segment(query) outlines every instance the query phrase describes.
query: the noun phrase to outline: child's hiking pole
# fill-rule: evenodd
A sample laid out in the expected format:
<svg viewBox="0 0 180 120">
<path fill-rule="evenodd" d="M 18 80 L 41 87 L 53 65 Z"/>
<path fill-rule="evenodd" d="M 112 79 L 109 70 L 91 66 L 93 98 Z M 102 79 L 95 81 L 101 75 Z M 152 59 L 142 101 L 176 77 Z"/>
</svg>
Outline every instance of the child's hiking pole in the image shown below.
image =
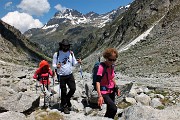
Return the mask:
<svg viewBox="0 0 180 120">
<path fill-rule="evenodd" d="M 44 106 L 45 108 L 46 99 L 45 101 L 46 97 L 45 99 L 46 95 L 45 90 L 44 82 L 42 83 L 43 87 L 43 91 L 42 89 L 44 96 Z"/>
<path fill-rule="evenodd" d="M 37 92 L 38 80 L 36 80 L 36 95 L 37 93 Z"/>
<path fill-rule="evenodd" d="M 53 76 L 52 80 L 53 78 L 53 93 L 54 91 L 55 81 Z"/>
<path fill-rule="evenodd" d="M 45 86 L 44 80 L 42 80 L 42 87 L 43 85 L 42 89 L 44 96 L 44 109 L 46 106 L 46 104 L 49 100 L 49 98 L 47 94 L 48 94 L 48 84 Z"/>
<path fill-rule="evenodd" d="M 47 89 L 46 96 L 47 94 L 46 99 L 48 101 L 45 101 L 49 104 L 47 105 L 50 106 L 51 98 L 51 94 L 49 94 L 50 92 L 50 84 L 48 87 L 48 80 L 47 78 L 47 82 L 46 87 Z"/>
<path fill-rule="evenodd" d="M 53 93 L 55 90 L 54 89 L 55 83 L 54 76 L 52 77 L 53 81 Z M 53 96 L 53 103 L 55 101 L 54 98 L 54 93 Z"/>
</svg>

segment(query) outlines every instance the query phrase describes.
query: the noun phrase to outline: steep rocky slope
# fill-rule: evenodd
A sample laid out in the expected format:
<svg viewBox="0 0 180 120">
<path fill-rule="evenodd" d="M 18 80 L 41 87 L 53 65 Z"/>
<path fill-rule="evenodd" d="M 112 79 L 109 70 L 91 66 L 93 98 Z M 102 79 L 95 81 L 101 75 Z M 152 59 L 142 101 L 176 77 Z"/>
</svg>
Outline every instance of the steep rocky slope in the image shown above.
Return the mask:
<svg viewBox="0 0 180 120">
<path fill-rule="evenodd" d="M 90 55 L 86 60 L 87 63 L 91 63 L 97 60 L 97 54 L 100 54 L 105 48 L 110 47 L 114 47 L 118 49 L 120 54 L 116 67 L 117 71 L 120 71 L 125 74 L 134 75 L 145 76 L 147 77 L 152 76 L 157 77 L 163 75 L 180 75 L 180 66 L 179 68 L 180 61 L 180 57 L 179 53 L 180 53 L 179 45 L 180 43 L 179 36 L 180 30 L 179 32 L 180 23 L 179 21 L 180 17 L 179 13 L 180 11 L 179 7 L 180 3 L 178 0 L 135 0 L 131 5 L 128 10 L 111 24 L 101 29 L 99 33 L 96 33 L 96 36 L 86 44 L 87 47 L 81 50 L 84 54 L 88 54 Z M 93 46 L 92 42 L 95 42 L 95 46 L 93 50 L 89 51 L 88 47 Z M 87 69 L 92 68 L 88 66 Z M 90 53 L 94 50 L 93 54 Z"/>
<path fill-rule="evenodd" d="M 179 29 L 180 25 L 180 2 L 176 0 L 171 1 L 167 0 L 160 1 L 156 0 L 158 1 L 154 1 L 153 0 L 154 4 L 160 4 L 161 6 L 156 8 L 159 13 L 156 15 L 160 15 L 160 16 L 156 22 L 152 22 L 154 23 L 150 26 L 154 26 L 155 27 L 151 30 L 149 35 L 137 44 L 127 51 L 121 54 L 120 58 L 121 60 L 122 67 L 120 68 L 122 72 L 127 73 L 146 76 L 151 76 L 153 73 L 153 76 L 170 75 L 174 76 L 175 75 L 180 75 L 180 47 L 179 49 L 180 43 L 179 37 L 180 31 Z"/>
<path fill-rule="evenodd" d="M 0 46 L 1 46 L 0 50 L 1 54 L 0 55 L 0 60 L 6 61 L 8 62 L 12 62 L 20 64 L 29 64 L 33 61 L 37 61 L 41 59 L 49 59 L 44 55 L 43 55 L 41 50 L 40 49 L 39 50 L 37 45 L 31 42 L 23 35 L 22 35 L 20 31 L 2 21 L 0 21 Z"/>
</svg>

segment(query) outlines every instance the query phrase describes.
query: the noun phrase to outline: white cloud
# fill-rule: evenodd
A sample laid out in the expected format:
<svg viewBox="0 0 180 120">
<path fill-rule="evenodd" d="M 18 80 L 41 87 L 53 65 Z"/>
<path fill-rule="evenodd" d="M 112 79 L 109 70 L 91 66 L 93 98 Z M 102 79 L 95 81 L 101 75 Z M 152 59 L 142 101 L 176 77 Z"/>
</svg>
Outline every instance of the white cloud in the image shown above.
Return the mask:
<svg viewBox="0 0 180 120">
<path fill-rule="evenodd" d="M 31 15 L 34 15 L 41 16 L 45 13 L 47 13 L 50 9 L 50 5 L 48 1 L 49 0 L 22 0 L 20 4 L 16 6 L 18 7 L 16 8 L 20 8 L 22 11 L 23 12 L 27 13 Z"/>
<path fill-rule="evenodd" d="M 5 4 L 5 8 L 10 7 L 12 3 L 13 2 L 8 2 Z"/>
<path fill-rule="evenodd" d="M 26 13 L 21 13 L 17 11 L 13 11 L 15 12 L 10 12 L 2 18 L 3 21 L 13 26 L 21 31 L 22 33 L 28 30 L 29 29 L 34 28 L 38 28 L 43 26 L 43 25 L 38 19 L 34 19 L 33 17 Z"/>
<path fill-rule="evenodd" d="M 53 8 L 57 9 L 57 10 L 62 12 L 68 8 L 62 6 L 59 4 L 58 4 Z"/>
</svg>

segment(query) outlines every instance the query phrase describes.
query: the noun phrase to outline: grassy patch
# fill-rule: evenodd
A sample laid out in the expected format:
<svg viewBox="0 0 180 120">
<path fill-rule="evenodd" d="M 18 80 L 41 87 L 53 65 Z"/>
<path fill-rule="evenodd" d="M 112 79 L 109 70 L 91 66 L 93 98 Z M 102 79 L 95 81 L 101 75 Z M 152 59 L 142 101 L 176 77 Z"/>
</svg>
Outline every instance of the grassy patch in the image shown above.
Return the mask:
<svg viewBox="0 0 180 120">
<path fill-rule="evenodd" d="M 166 107 L 162 106 L 158 106 L 158 107 L 155 108 L 157 109 L 162 110 Z"/>
<path fill-rule="evenodd" d="M 168 95 L 170 93 L 167 91 L 159 91 L 155 90 L 154 93 L 155 94 L 160 94 L 164 96 Z"/>
<path fill-rule="evenodd" d="M 59 114 L 55 112 L 54 113 L 50 113 L 46 116 L 44 120 L 63 120 L 63 116 L 62 116 Z"/>
<path fill-rule="evenodd" d="M 131 103 L 125 102 L 122 102 L 118 103 L 117 107 L 121 109 L 124 109 L 132 105 Z"/>
<path fill-rule="evenodd" d="M 160 100 L 163 105 L 167 105 L 172 102 L 167 98 L 164 99 L 162 99 Z"/>
<path fill-rule="evenodd" d="M 36 114 L 36 116 L 35 120 L 64 120 L 63 116 L 61 115 L 57 112 L 49 112 L 41 110 L 37 112 L 39 113 Z"/>
</svg>

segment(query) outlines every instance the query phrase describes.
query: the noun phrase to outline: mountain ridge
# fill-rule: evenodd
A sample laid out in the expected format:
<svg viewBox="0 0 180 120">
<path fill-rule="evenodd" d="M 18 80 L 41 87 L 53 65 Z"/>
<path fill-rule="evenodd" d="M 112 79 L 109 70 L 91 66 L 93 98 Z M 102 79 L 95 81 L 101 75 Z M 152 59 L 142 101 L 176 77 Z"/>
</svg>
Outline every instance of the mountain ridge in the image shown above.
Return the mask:
<svg viewBox="0 0 180 120">
<path fill-rule="evenodd" d="M 63 23 L 53 26 L 48 26 L 48 29 L 32 29 L 28 31 L 34 31 L 31 37 L 29 35 L 30 41 L 34 42 L 39 45 L 45 54 L 52 58 L 53 53 L 57 50 L 58 44 L 61 40 L 65 38 L 70 40 L 72 44 L 72 49 L 77 57 L 82 58 L 84 62 L 83 67 L 84 70 L 91 71 L 94 63 L 99 56 L 102 57 L 101 55 L 104 49 L 108 47 L 112 47 L 116 48 L 119 52 L 119 57 L 117 60 L 116 70 L 128 75 L 134 76 L 151 77 L 149 76 L 157 77 L 162 75 L 169 76 L 167 75 L 176 76 L 180 74 L 180 70 L 179 66 L 180 62 L 180 57 L 179 40 L 178 40 L 180 31 L 178 29 L 180 25 L 179 21 L 180 17 L 178 14 L 180 10 L 180 2 L 177 0 L 170 1 L 168 0 L 135 0 L 126 11 L 117 16 L 113 21 L 100 28 L 85 24 L 78 25 L 74 25 L 67 23 Z M 89 15 L 93 15 L 92 11 Z M 30 32 L 25 35 L 32 34 Z"/>
<path fill-rule="evenodd" d="M 110 17 L 112 19 L 113 19 L 117 16 L 114 14 L 119 14 L 124 12 L 129 7 L 119 7 L 116 12 L 112 11 L 102 15 L 98 15 L 94 13 L 96 17 L 94 19 L 94 14 L 93 16 L 91 11 L 91 15 L 87 13 L 88 14 L 84 15 L 76 10 L 71 9 L 67 9 L 63 12 L 56 12 L 53 18 L 50 19 L 44 26 L 45 27 L 35 29 L 31 29 L 25 32 L 24 35 L 30 39 L 30 41 L 34 42 L 40 45 L 43 51 L 50 57 L 52 57 L 53 53 L 57 50 L 58 46 L 56 46 L 61 40 L 65 38 L 70 40 L 72 43 L 72 49 L 76 49 L 77 51 L 74 53 L 76 54 L 81 51 L 78 50 L 82 43 L 84 43 L 85 39 L 91 36 L 93 32 L 95 32 L 100 28 L 97 26 L 104 26 L 105 24 L 109 24 Z"/>
<path fill-rule="evenodd" d="M 8 62 L 12 62 L 20 64 L 31 64 L 31 62 L 39 61 L 41 59 L 49 59 L 43 55 L 42 51 L 39 49 L 37 44 L 31 42 L 18 30 L 12 26 L 6 23 L 1 20 L 0 21 L 0 34 L 1 48 L 1 52 L 3 53 L 5 53 L 0 55 L 1 60 L 7 61 Z"/>
</svg>

